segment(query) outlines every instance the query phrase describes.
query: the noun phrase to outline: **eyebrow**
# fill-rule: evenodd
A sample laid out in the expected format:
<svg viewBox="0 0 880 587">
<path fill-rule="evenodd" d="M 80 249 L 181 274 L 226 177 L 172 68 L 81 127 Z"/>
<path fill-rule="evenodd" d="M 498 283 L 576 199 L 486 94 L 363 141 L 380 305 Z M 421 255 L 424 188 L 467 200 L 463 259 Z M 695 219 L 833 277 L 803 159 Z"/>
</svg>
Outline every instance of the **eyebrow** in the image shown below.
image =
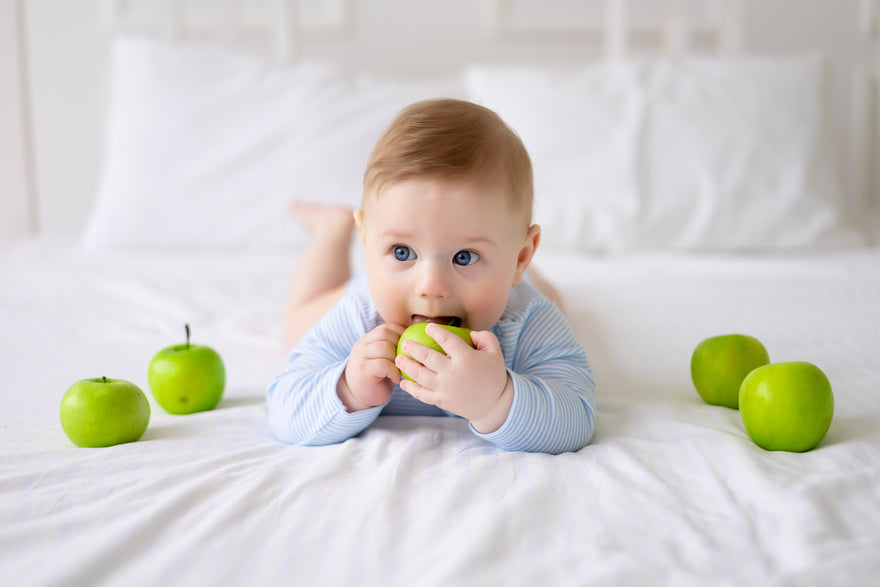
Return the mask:
<svg viewBox="0 0 880 587">
<path fill-rule="evenodd" d="M 389 229 L 379 233 L 382 239 L 406 241 L 414 237 L 417 233 L 413 231 Z M 497 246 L 497 243 L 488 237 L 484 236 L 478 236 L 474 237 L 466 237 L 462 240 L 469 246 L 480 244 L 492 246 Z"/>
</svg>

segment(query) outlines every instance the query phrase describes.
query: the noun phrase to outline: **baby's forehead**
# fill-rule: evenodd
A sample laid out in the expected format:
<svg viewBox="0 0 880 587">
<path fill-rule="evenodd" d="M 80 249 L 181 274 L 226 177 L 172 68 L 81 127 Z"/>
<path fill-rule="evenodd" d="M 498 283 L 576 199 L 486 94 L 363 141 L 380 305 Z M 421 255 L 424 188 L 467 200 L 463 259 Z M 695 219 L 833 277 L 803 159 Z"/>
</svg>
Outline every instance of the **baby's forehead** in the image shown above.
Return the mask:
<svg viewBox="0 0 880 587">
<path fill-rule="evenodd" d="M 436 175 L 413 175 L 384 182 L 364 191 L 362 205 L 365 211 L 368 205 L 380 203 L 387 192 L 401 187 L 401 184 L 412 185 L 423 183 L 430 183 L 439 187 L 433 194 L 441 198 L 445 194 L 453 191 L 460 192 L 463 188 L 474 198 L 486 203 L 497 204 L 507 211 L 514 211 L 521 212 L 523 218 L 528 222 L 531 216 L 530 210 L 526 210 L 510 184 L 502 178 L 498 178 L 478 176 L 444 176 Z M 411 192 L 411 197 L 417 198 L 420 191 L 414 188 Z"/>
<path fill-rule="evenodd" d="M 392 240 L 411 245 L 416 244 L 441 251 L 449 247 L 485 249 L 495 247 L 524 235 L 530 226 L 522 211 L 513 208 L 504 194 L 485 192 L 470 189 L 445 191 L 442 185 L 433 184 L 422 189 L 417 185 L 406 185 L 400 184 L 374 196 L 367 202 L 362 212 L 362 228 L 367 230 L 370 237 L 381 241 Z"/>
</svg>

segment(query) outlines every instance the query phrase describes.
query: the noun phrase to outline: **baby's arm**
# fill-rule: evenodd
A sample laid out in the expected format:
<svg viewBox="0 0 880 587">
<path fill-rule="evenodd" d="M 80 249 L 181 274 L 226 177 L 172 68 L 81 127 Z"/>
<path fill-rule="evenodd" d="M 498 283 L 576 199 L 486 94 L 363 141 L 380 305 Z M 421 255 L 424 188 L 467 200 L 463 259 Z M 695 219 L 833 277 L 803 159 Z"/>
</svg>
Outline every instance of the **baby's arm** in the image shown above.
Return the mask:
<svg viewBox="0 0 880 587">
<path fill-rule="evenodd" d="M 337 393 L 337 387 L 344 374 L 353 348 L 365 333 L 366 327 L 360 314 L 357 301 L 349 297 L 344 298 L 309 331 L 291 353 L 285 370 L 272 381 L 267 391 L 269 425 L 274 435 L 283 442 L 304 445 L 316 445 L 337 443 L 358 434 L 377 418 L 382 406 L 356 411 L 348 410 Z"/>
<path fill-rule="evenodd" d="M 507 419 L 501 427 L 492 433 L 479 435 L 500 447 L 510 450 L 555 453 L 578 450 L 588 444 L 593 434 L 596 414 L 595 397 L 595 384 L 584 349 L 576 340 L 567 322 L 558 309 L 543 300 L 529 314 L 518 337 L 516 352 L 507 367 L 513 386 L 513 399 Z"/>
</svg>

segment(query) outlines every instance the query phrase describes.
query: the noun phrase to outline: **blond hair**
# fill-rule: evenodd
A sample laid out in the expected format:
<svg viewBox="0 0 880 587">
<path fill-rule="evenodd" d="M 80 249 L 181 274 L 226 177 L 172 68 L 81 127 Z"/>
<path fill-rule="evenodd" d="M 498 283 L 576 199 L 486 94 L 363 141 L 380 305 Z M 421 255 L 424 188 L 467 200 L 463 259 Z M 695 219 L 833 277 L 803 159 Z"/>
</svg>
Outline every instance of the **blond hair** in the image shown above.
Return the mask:
<svg viewBox="0 0 880 587">
<path fill-rule="evenodd" d="M 364 177 L 364 199 L 370 194 L 379 195 L 384 187 L 393 183 L 415 177 L 473 180 L 504 189 L 510 195 L 510 203 L 524 212 L 528 226 L 532 222 L 533 188 L 532 168 L 529 156 L 521 140 L 494 111 L 467 101 L 448 99 L 435 99 L 415 103 L 405 108 L 398 114 L 378 140 L 369 158 Z"/>
</svg>

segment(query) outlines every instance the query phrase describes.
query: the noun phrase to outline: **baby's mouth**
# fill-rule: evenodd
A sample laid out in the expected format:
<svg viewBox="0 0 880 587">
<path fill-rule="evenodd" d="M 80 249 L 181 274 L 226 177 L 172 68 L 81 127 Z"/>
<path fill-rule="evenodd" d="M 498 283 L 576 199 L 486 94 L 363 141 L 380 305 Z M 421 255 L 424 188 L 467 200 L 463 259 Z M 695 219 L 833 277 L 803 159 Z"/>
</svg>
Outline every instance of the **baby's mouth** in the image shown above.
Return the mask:
<svg viewBox="0 0 880 587">
<path fill-rule="evenodd" d="M 451 326 L 461 326 L 462 320 L 456 316 L 447 316 L 431 317 L 420 315 L 412 315 L 412 322 L 414 324 L 420 322 L 428 322 L 441 324 Z"/>
</svg>

